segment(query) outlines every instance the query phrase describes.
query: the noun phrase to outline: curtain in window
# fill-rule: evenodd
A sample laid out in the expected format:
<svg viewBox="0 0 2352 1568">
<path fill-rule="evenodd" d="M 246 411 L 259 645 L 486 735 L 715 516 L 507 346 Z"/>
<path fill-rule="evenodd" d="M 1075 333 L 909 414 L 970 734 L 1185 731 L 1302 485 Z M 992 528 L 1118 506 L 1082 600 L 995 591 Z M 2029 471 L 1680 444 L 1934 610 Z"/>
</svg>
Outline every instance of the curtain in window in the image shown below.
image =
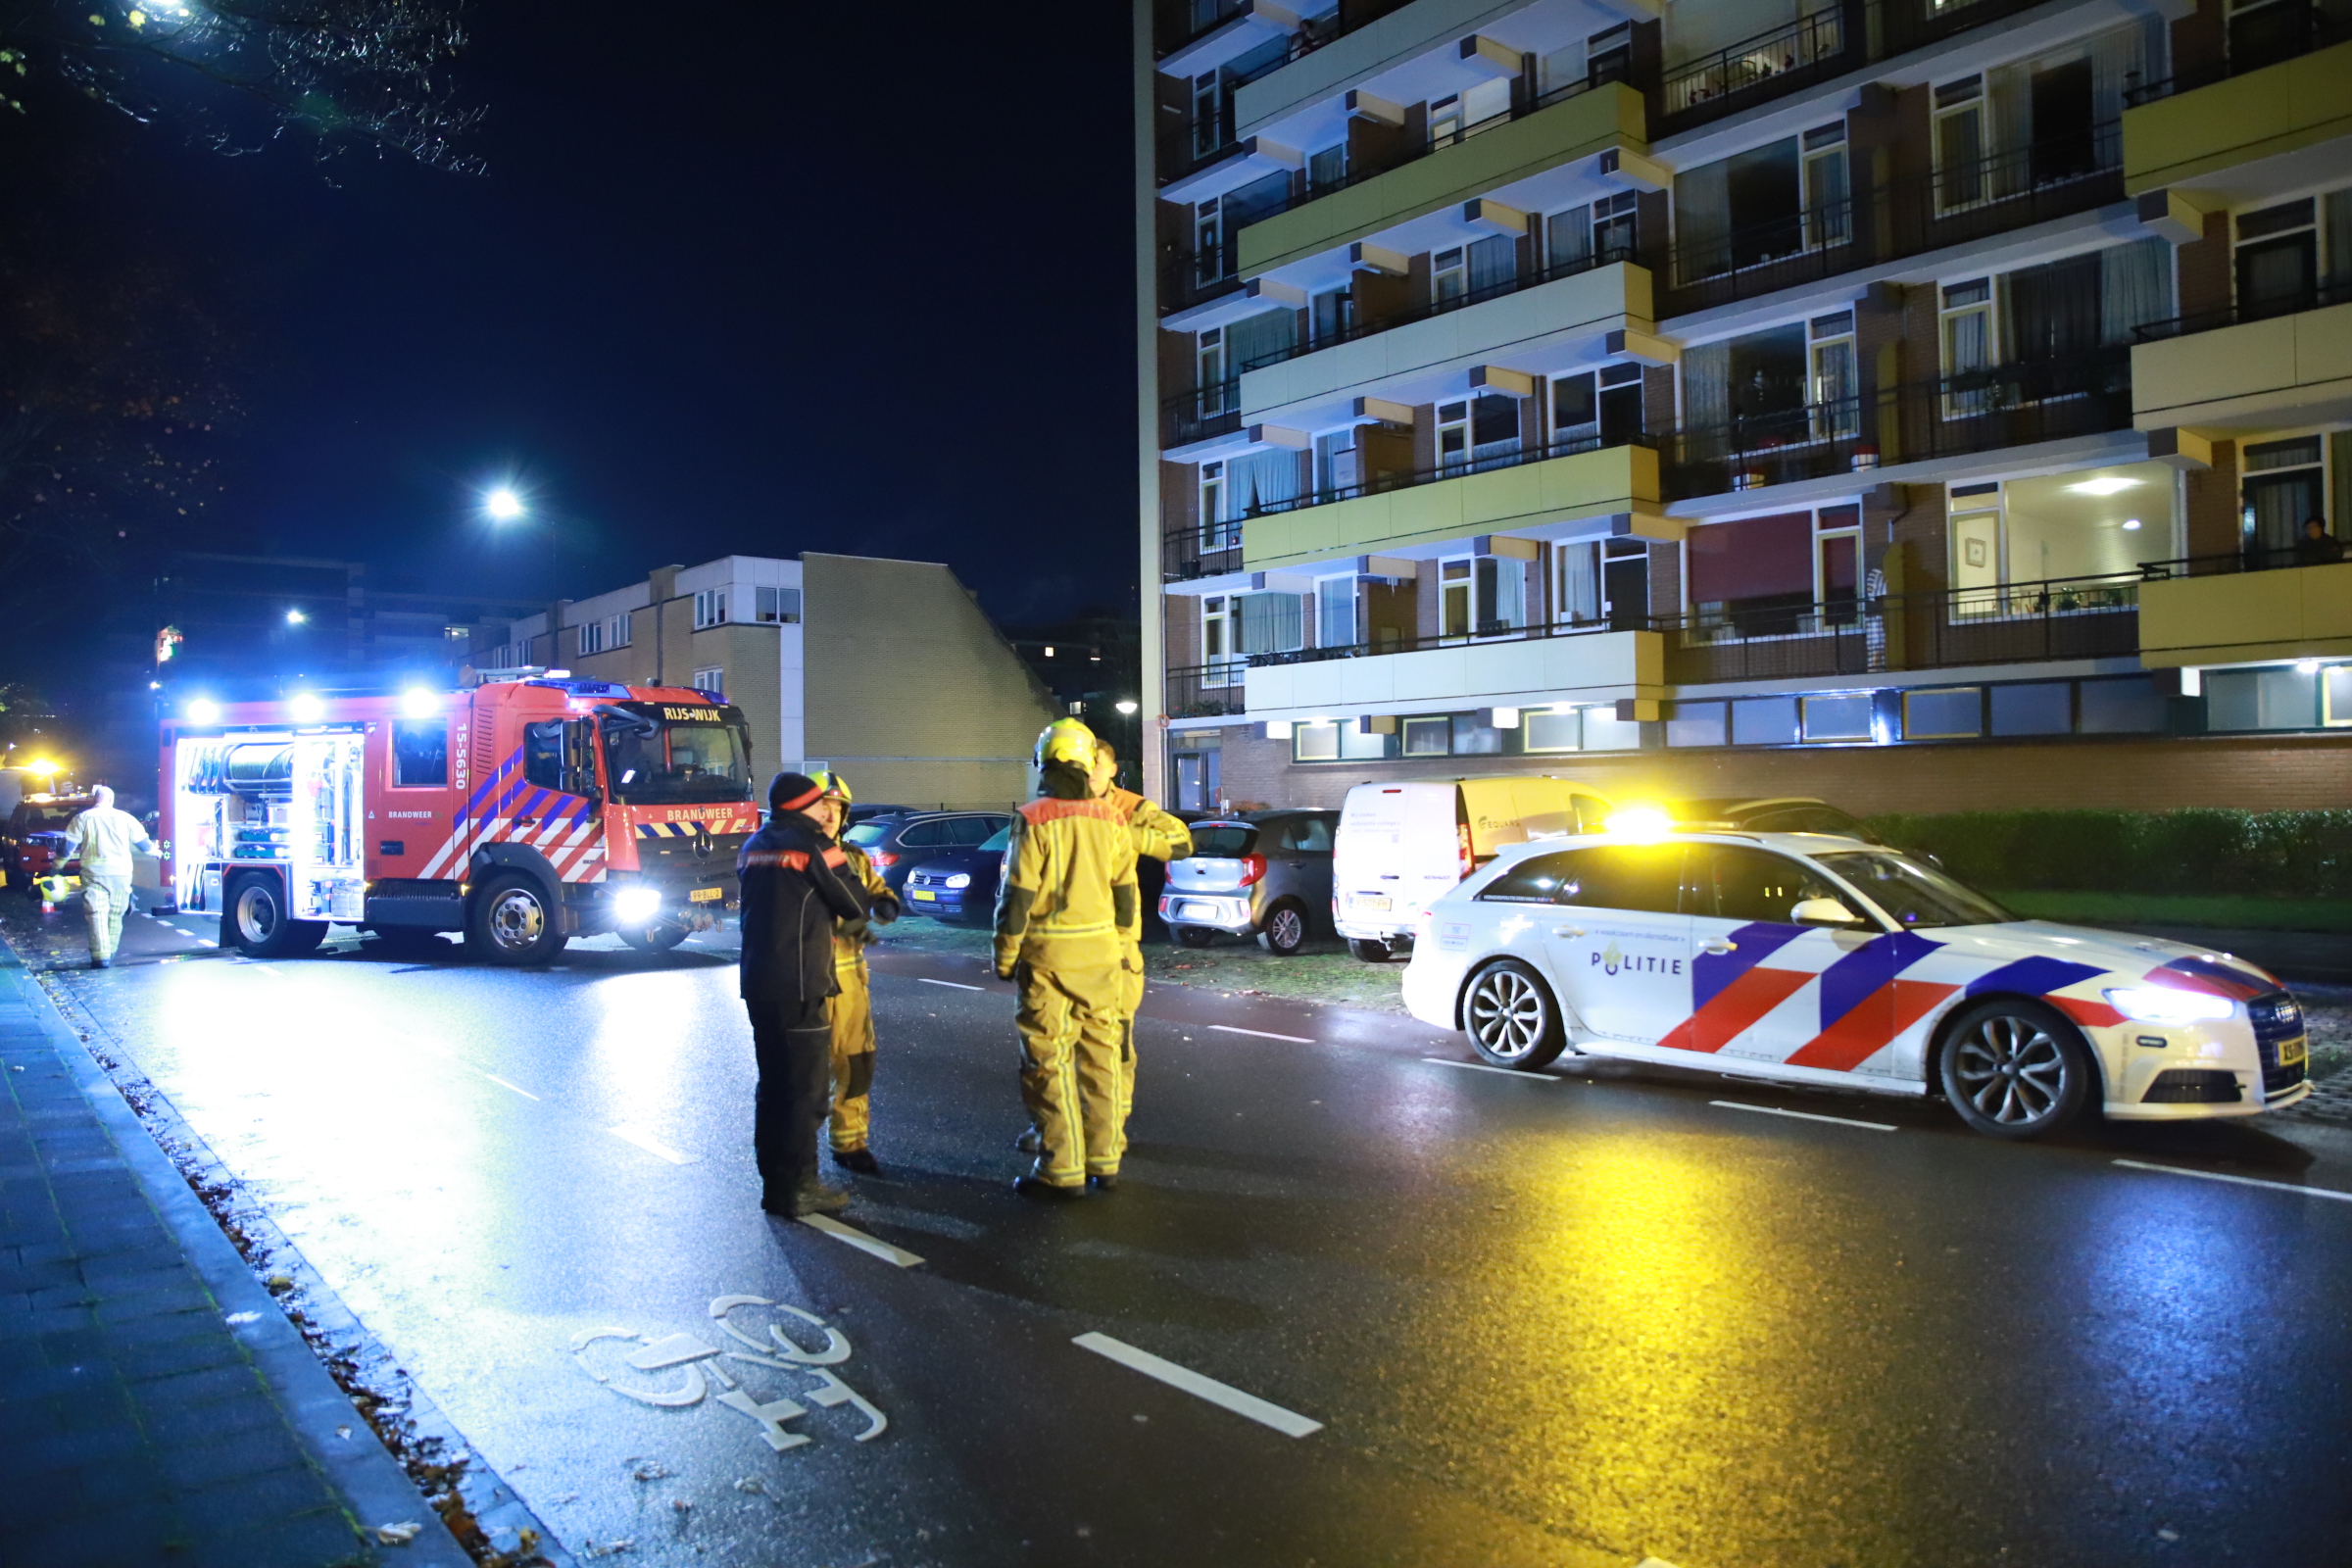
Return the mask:
<svg viewBox="0 0 2352 1568">
<path fill-rule="evenodd" d="M 1675 175 L 1674 214 L 1676 228 L 1677 281 L 1687 282 L 1720 273 L 1731 267 L 1729 236 L 1732 228 L 1727 161 Z"/>
<path fill-rule="evenodd" d="M 2004 320 L 2008 326 L 2006 361 L 2047 363 L 2085 353 L 2101 343 L 2101 257 L 2093 254 L 2022 270 L 2002 277 L 2005 300 Z"/>
<path fill-rule="evenodd" d="M 2166 24 L 2160 17 L 2152 15 L 2104 31 L 2088 41 L 2092 74 L 2092 119 L 2094 127 L 2116 126 L 2124 110 L 2124 94 L 2130 88 L 2159 81 L 2166 74 Z M 2120 156 L 2120 136 L 2112 144 L 2102 141 L 2103 162 Z"/>
<path fill-rule="evenodd" d="M 1993 160 L 1986 194 L 1995 199 L 2017 195 L 2026 190 L 2031 178 L 2030 149 L 2033 142 L 2031 66 L 2015 64 L 1985 73 L 1989 134 L 1986 152 Z"/>
<path fill-rule="evenodd" d="M 1303 595 L 1277 593 L 1257 593 L 1236 597 L 1241 610 L 1241 654 L 1248 655 L 1296 651 L 1303 646 Z"/>
<path fill-rule="evenodd" d="M 1729 392 L 1730 347 L 1729 339 L 1686 349 L 1681 359 L 1685 424 L 1691 429 L 1708 429 L 1727 425 L 1731 418 Z"/>
<path fill-rule="evenodd" d="M 1347 143 L 1343 142 L 1311 154 L 1308 160 L 1308 179 L 1310 188 L 1321 191 L 1343 183 L 1346 172 Z"/>
<path fill-rule="evenodd" d="M 1547 270 L 1556 274 L 1578 270 L 1589 262 L 1592 252 L 1592 222 L 1590 206 L 1578 206 L 1553 215 L 1546 220 Z"/>
<path fill-rule="evenodd" d="M 1595 546 L 1588 542 L 1560 546 L 1561 571 L 1561 600 L 1558 618 L 1576 622 L 1591 622 L 1599 620 L 1598 581 L 1595 564 Z"/>
<path fill-rule="evenodd" d="M 2327 262 L 2326 280 L 2330 287 L 2341 289 L 2352 285 L 2352 187 L 2327 193 L 2322 200 L 2321 224 Z"/>
<path fill-rule="evenodd" d="M 1352 577 L 1325 578 L 1317 584 L 1317 644 L 1324 648 L 1351 647 L 1359 640 L 1356 627 L 1357 581 Z"/>
<path fill-rule="evenodd" d="M 1240 517 L 1255 514 L 1278 503 L 1294 502 L 1300 493 L 1298 453 L 1286 448 L 1276 448 L 1230 459 L 1226 465 L 1228 498 L 1225 506 L 1229 515 Z"/>
<path fill-rule="evenodd" d="M 1259 361 L 1286 353 L 1294 347 L 1297 335 L 1297 312 L 1286 308 L 1261 313 L 1231 323 L 1225 330 L 1225 374 L 1229 377 L 1238 376 L 1247 368 Z"/>
<path fill-rule="evenodd" d="M 2111 248 L 2099 253 L 2100 342 L 2111 345 L 2132 342 L 2136 327 L 2173 318 L 2173 250 L 2165 240 L 2152 238 Z"/>
<path fill-rule="evenodd" d="M 1473 292 L 1505 286 L 1517 277 L 1517 240 L 1508 236 L 1491 236 L 1471 243 L 1467 248 L 1468 286 Z"/>
</svg>

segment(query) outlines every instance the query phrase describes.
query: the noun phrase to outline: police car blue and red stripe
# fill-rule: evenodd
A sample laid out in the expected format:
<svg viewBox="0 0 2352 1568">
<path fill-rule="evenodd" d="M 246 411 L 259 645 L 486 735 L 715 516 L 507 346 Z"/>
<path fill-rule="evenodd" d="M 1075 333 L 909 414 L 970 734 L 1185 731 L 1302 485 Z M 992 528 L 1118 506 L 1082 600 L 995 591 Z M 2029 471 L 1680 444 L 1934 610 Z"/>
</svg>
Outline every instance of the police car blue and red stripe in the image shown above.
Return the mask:
<svg viewBox="0 0 2352 1568">
<path fill-rule="evenodd" d="M 1535 1069 L 1565 1050 L 1803 1083 L 1946 1098 L 1969 1124 L 1995 1137 L 2030 1138 L 2058 1129 L 2094 1102 L 2113 1119 L 2174 1119 L 2253 1114 L 2293 1103 L 2309 1093 L 2302 1011 L 2278 979 L 2236 957 L 2131 935 L 2018 918 L 1932 864 L 1882 846 L 1822 835 L 1656 830 L 1512 845 L 1432 906 L 1402 983 L 1406 1005 L 1420 1020 L 1462 1031 L 1487 1063 Z"/>
</svg>

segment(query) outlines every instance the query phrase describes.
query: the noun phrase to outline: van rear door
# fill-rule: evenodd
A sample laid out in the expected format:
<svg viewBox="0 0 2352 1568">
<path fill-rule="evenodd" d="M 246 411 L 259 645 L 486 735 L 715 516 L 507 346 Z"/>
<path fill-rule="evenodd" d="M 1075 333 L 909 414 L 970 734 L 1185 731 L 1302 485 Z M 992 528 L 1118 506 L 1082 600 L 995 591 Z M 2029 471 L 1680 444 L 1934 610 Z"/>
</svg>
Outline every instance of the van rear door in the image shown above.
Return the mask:
<svg viewBox="0 0 2352 1568">
<path fill-rule="evenodd" d="M 1346 936 L 1382 937 L 1410 932 L 1428 906 L 1458 882 L 1463 870 L 1458 852 L 1456 787 L 1451 783 L 1362 784 L 1349 791 L 1343 810 L 1333 866 L 1335 921 Z"/>
</svg>

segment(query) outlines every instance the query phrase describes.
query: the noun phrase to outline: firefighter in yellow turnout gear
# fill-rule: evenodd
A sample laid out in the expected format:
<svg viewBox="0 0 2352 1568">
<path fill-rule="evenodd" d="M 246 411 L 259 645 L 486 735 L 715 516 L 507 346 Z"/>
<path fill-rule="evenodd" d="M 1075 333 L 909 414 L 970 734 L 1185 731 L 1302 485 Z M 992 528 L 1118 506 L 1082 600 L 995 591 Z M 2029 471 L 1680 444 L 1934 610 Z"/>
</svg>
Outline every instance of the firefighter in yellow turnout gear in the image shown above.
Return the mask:
<svg viewBox="0 0 2352 1568">
<path fill-rule="evenodd" d="M 1108 746 L 1100 746 L 1093 781 L 1098 792 L 1127 825 L 1137 854 L 1167 861 L 1189 857 L 1193 849 L 1188 825 L 1142 795 L 1116 787 L 1117 759 Z M 1123 1129 L 1132 1107 L 1137 1061 L 1134 1046 L 1134 1023 L 1144 997 L 1145 975 L 1141 947 L 1143 911 L 1139 902 L 1136 921 L 1120 931 L 1125 962 L 1121 1003 L 1124 1071 L 1121 1078 L 1120 1121 Z"/>
<path fill-rule="evenodd" d="M 1124 1144 L 1126 1044 L 1122 1010 L 1128 992 L 1125 932 L 1141 922 L 1133 836 L 1115 807 L 1094 795 L 1095 738 L 1083 724 L 1064 718 L 1048 727 L 1037 743 L 1040 796 L 1019 808 L 1012 825 L 995 921 L 995 971 L 1019 988 L 1015 1021 L 1022 1042 L 1021 1091 L 1042 1144 L 1033 1168 L 1014 1185 L 1025 1195 L 1082 1197 L 1090 1180 L 1099 1188 L 1115 1185 Z"/>
<path fill-rule="evenodd" d="M 872 940 L 867 921 L 836 921 L 833 954 L 838 994 L 830 1000 L 831 1043 L 831 1097 L 828 1135 L 834 1164 L 863 1174 L 875 1174 L 880 1167 L 870 1150 L 869 1096 L 876 1047 L 865 948 Z M 867 899 L 871 924 L 888 924 L 898 916 L 900 903 L 858 846 L 842 844 L 848 862 L 839 875 Z M 831 837 L 839 839 L 854 796 L 847 782 L 831 770 L 819 770 L 811 776 L 824 792 L 809 813 Z"/>
</svg>

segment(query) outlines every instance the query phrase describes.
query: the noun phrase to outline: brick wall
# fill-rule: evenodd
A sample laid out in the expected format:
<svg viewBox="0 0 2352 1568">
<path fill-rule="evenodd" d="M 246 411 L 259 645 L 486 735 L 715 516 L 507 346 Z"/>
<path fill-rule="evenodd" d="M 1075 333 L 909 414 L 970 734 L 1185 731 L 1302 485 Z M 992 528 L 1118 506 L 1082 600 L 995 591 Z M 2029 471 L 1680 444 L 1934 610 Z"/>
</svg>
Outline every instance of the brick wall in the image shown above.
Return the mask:
<svg viewBox="0 0 2352 1568">
<path fill-rule="evenodd" d="M 1222 790 L 1241 808 L 1259 806 L 1338 808 L 1355 783 L 1506 773 L 1551 774 L 1585 780 L 1616 799 L 1816 796 L 1858 813 L 2082 807 L 2155 810 L 2201 807 L 2281 809 L 2352 808 L 2352 735 L 2275 738 L 2086 738 L 2021 744 L 1622 753 L 1577 757 L 1422 760 L 1351 765 L 1294 765 L 1289 741 L 1267 742 L 1256 725 L 1223 730 Z"/>
<path fill-rule="evenodd" d="M 2226 212 L 2204 213 L 2202 238 L 2176 249 L 2178 308 L 2183 317 L 2227 309 L 2231 302 L 2233 288 L 2230 235 L 2230 218 Z"/>
</svg>

